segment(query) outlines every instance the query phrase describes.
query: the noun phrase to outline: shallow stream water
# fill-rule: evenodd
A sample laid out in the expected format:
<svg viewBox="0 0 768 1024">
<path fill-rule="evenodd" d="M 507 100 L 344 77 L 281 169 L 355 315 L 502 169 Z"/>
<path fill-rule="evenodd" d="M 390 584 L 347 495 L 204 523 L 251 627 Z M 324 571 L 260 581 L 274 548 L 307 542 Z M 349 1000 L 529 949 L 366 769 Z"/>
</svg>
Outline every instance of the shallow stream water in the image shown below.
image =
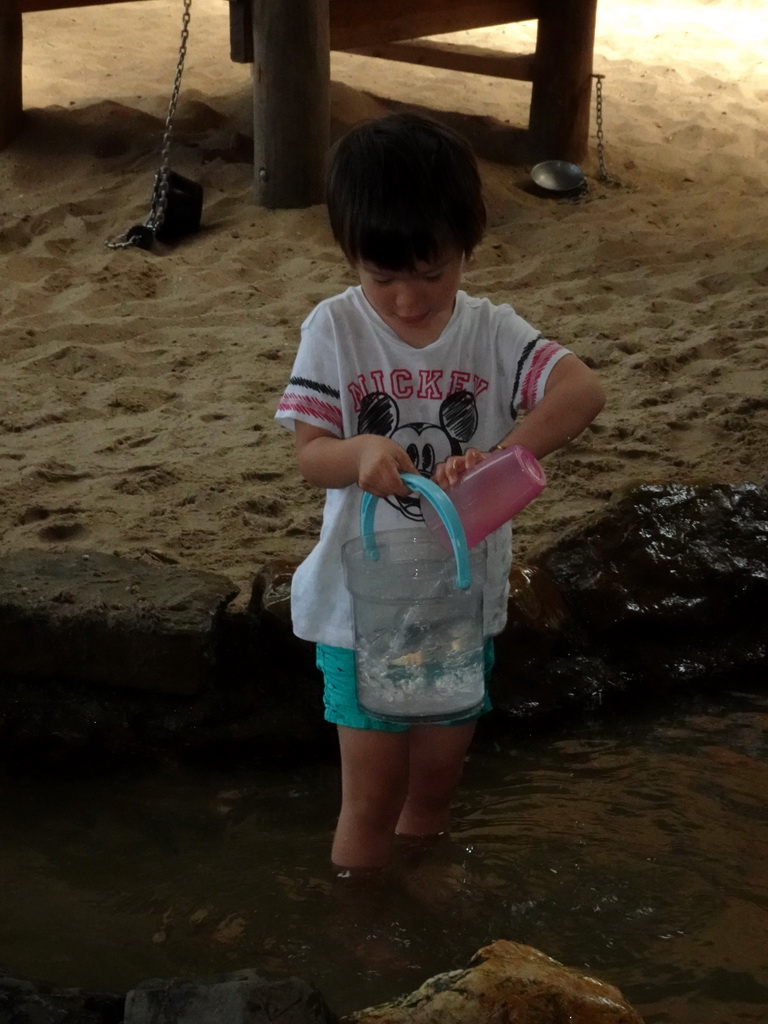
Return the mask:
<svg viewBox="0 0 768 1024">
<path fill-rule="evenodd" d="M 196 977 L 252 966 L 273 979 L 295 974 L 313 981 L 340 1015 L 411 991 L 432 974 L 463 966 L 477 949 L 499 937 L 524 943 L 616 985 L 650 1024 L 765 1024 L 768 1014 L 768 691 L 752 685 L 718 694 L 681 698 L 659 710 L 622 710 L 528 733 L 523 726 L 496 737 L 486 730 L 473 747 L 456 808 L 453 835 L 428 852 L 403 846 L 391 876 L 380 887 L 355 889 L 332 879 L 327 860 L 337 806 L 338 770 L 334 759 L 290 769 L 243 767 L 225 772 L 188 768 L 90 777 L 0 779 L 0 960 L 16 974 L 68 985 L 122 991 L 147 977 Z"/>
</svg>

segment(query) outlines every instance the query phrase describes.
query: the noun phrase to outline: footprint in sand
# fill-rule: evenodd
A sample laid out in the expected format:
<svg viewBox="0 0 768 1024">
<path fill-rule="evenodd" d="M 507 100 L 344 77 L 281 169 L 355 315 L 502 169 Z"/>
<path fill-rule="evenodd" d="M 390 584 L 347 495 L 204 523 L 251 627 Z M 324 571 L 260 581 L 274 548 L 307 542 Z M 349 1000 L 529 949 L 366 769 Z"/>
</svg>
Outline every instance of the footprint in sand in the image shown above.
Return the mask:
<svg viewBox="0 0 768 1024">
<path fill-rule="evenodd" d="M 17 523 L 22 526 L 46 521 L 53 516 L 72 516 L 77 514 L 80 510 L 75 507 L 49 508 L 42 505 L 33 505 L 24 510 L 18 517 Z"/>
<path fill-rule="evenodd" d="M 124 494 L 152 493 L 178 482 L 178 475 L 160 464 L 150 464 L 135 467 L 128 471 L 129 475 L 121 478 L 113 486 L 114 491 Z"/>
<path fill-rule="evenodd" d="M 48 483 L 70 483 L 93 477 L 90 472 L 78 470 L 74 465 L 51 459 L 41 463 L 31 469 L 31 475 Z"/>
<path fill-rule="evenodd" d="M 43 541 L 54 543 L 84 538 L 88 533 L 87 528 L 82 524 L 78 522 L 61 522 L 47 525 L 38 531 L 38 537 Z"/>
</svg>

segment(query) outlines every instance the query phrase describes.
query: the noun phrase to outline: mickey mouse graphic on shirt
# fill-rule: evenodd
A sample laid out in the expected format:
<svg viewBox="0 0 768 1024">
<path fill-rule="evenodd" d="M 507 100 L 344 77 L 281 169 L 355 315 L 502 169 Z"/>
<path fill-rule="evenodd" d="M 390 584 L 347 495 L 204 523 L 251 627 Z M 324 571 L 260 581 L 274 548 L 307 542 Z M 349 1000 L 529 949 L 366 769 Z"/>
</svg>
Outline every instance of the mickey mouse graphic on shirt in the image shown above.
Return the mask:
<svg viewBox="0 0 768 1024">
<path fill-rule="evenodd" d="M 465 446 L 473 437 L 478 425 L 478 418 L 475 394 L 466 390 L 459 390 L 444 398 L 439 407 L 439 424 L 424 422 L 401 423 L 397 402 L 389 395 L 383 392 L 368 393 L 362 400 L 358 417 L 358 433 L 390 437 L 404 449 L 421 475 L 430 478 L 438 464 L 445 461 L 449 456 L 462 454 Z M 419 521 L 423 520 L 418 497 L 413 496 L 403 497 L 392 495 L 384 499 L 392 506 L 399 509 L 406 518 Z"/>
</svg>

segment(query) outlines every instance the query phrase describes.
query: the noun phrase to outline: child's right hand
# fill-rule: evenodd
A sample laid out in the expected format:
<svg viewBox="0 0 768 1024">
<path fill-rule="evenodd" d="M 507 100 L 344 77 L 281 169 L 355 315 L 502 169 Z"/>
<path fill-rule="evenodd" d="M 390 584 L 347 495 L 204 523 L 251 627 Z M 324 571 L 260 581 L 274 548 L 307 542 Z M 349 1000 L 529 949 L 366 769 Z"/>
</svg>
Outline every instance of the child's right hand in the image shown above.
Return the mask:
<svg viewBox="0 0 768 1024">
<path fill-rule="evenodd" d="M 476 448 L 468 448 L 464 454 L 451 456 L 436 467 L 431 480 L 445 490 L 455 485 L 466 472 L 484 460 L 488 455 Z"/>
<path fill-rule="evenodd" d="M 404 449 L 390 438 L 371 434 L 357 435 L 356 440 L 360 446 L 358 461 L 358 486 L 379 499 L 393 495 L 408 496 L 410 489 L 401 478 L 400 473 L 418 474 L 418 470 Z"/>
</svg>

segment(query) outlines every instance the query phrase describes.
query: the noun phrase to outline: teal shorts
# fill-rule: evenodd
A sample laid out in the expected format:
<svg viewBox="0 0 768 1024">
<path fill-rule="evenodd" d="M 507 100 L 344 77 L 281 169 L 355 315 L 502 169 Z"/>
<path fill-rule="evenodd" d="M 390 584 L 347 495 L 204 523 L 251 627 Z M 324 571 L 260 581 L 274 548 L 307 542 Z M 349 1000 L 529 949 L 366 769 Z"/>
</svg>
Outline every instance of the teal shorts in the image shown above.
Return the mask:
<svg viewBox="0 0 768 1024">
<path fill-rule="evenodd" d="M 324 719 L 332 723 L 360 729 L 400 732 L 410 728 L 409 724 L 384 722 L 367 715 L 360 710 L 357 700 L 355 654 L 353 649 L 316 644 L 316 663 L 324 678 Z M 486 685 L 495 661 L 493 640 L 489 638 L 485 642 L 483 653 Z M 475 720 L 492 709 L 491 703 L 486 690 L 483 706 L 481 710 L 465 718 L 437 724 L 458 725 Z"/>
</svg>

